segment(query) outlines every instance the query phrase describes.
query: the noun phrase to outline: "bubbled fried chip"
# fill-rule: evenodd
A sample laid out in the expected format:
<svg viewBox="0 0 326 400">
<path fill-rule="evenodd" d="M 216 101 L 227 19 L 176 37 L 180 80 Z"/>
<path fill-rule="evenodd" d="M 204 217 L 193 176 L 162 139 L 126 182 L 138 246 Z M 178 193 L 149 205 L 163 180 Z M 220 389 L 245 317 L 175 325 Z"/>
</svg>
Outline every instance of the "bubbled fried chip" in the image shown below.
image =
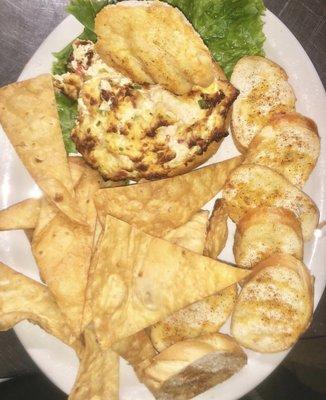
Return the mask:
<svg viewBox="0 0 326 400">
<path fill-rule="evenodd" d="M 47 74 L 25 81 L 12 84 L 0 89 L 0 121 L 8 137 L 24 165 L 50 201 L 70 219 L 78 223 L 84 223 L 83 219 L 76 207 L 73 185 L 63 141 L 54 94 L 51 75 Z"/>
<path fill-rule="evenodd" d="M 172 243 L 202 255 L 203 251 L 205 242 L 205 236 L 208 222 L 208 218 L 209 214 L 208 211 L 202 210 L 196 213 L 189 221 L 177 228 L 165 234 L 162 238 Z"/>
<path fill-rule="evenodd" d="M 155 356 L 157 353 L 154 348 L 151 341 L 145 331 L 143 330 L 129 337 L 123 339 L 113 345 L 112 348 L 116 352 L 129 363 L 132 365 L 137 365 L 142 362 Z"/>
<path fill-rule="evenodd" d="M 217 199 L 214 205 L 212 213 L 209 220 L 204 251 L 203 255 L 216 259 L 221 252 L 225 246 L 227 240 L 228 234 L 228 228 L 227 223 L 228 215 L 225 200 L 221 199 Z"/>
<path fill-rule="evenodd" d="M 104 225 L 106 215 L 111 215 L 133 225 L 149 234 L 161 237 L 170 231 L 184 224 L 213 197 L 222 189 L 230 172 L 242 162 L 242 157 L 236 157 L 222 162 L 198 169 L 186 174 L 170 178 L 121 187 L 102 189 L 95 194 L 95 203 L 102 225 Z"/>
<path fill-rule="evenodd" d="M 81 356 L 80 366 L 75 384 L 68 399 L 71 400 L 119 400 L 119 355 L 110 349 L 102 352 L 97 342 L 94 332 L 91 327 L 86 329 L 83 335 L 84 336 L 85 346 Z"/>
<path fill-rule="evenodd" d="M 53 296 L 45 286 L 13 270 L 0 262 L 0 330 L 3 331 L 10 329 L 23 320 L 27 320 L 38 325 L 47 332 L 61 340 L 68 345 L 74 346 L 75 338 L 56 302 Z"/>
<path fill-rule="evenodd" d="M 96 218 L 96 212 L 94 204 L 92 200 L 94 192 L 99 189 L 98 172 L 91 170 L 82 176 L 79 183 L 76 188 L 77 204 L 82 213 L 87 224 L 86 226 L 74 223 L 61 213 L 57 213 L 51 221 L 46 224 L 34 238 L 32 246 L 33 253 L 35 258 L 43 280 L 47 283 L 59 306 L 76 334 L 81 333 L 88 275 L 91 257 Z"/>
<path fill-rule="evenodd" d="M 141 330 L 157 322 L 173 312 L 223 289 L 237 282 L 248 275 L 248 271 L 242 270 L 197 254 L 158 238 L 150 236 L 126 223 L 113 217 L 107 216 L 105 228 L 99 250 L 99 254 L 95 271 L 91 285 L 93 318 L 96 334 L 103 349 L 109 348 L 112 344 Z"/>
<path fill-rule="evenodd" d="M 104 61 L 139 83 L 157 83 L 177 94 L 184 94 L 189 92 L 196 86 L 207 87 L 213 82 L 215 70 L 213 61 L 208 49 L 199 35 L 185 17 L 178 9 L 161 2 L 143 2 L 125 1 L 116 5 L 109 5 L 99 12 L 95 21 L 95 31 L 98 36 L 96 49 Z M 224 74 L 220 72 L 220 76 L 224 78 Z"/>
<path fill-rule="evenodd" d="M 5 209 L 0 211 L 0 230 L 30 229 L 34 229 L 36 225 L 38 218 L 40 210 L 40 199 L 34 199 L 32 198 L 24 200 Z"/>
</svg>

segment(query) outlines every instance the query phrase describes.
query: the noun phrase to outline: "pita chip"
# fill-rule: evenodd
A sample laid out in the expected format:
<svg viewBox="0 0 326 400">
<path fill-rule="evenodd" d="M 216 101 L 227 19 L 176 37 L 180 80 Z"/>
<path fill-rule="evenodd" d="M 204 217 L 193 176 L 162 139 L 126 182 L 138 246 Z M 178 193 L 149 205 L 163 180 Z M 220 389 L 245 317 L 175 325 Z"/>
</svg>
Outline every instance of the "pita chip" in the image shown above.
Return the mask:
<svg viewBox="0 0 326 400">
<path fill-rule="evenodd" d="M 96 334 L 103 350 L 109 348 L 112 344 L 141 330 L 155 323 L 176 311 L 188 305 L 213 294 L 237 282 L 247 276 L 248 272 L 211 259 L 192 252 L 161 239 L 149 235 L 124 222 L 113 217 L 107 216 L 95 271 L 91 285 L 92 299 L 92 313 Z"/>
<path fill-rule="evenodd" d="M 54 298 L 47 288 L 43 285 L 13 270 L 0 262 L 0 331 L 9 330 L 22 320 L 27 320 L 38 325 L 47 332 L 61 340 L 68 345 L 73 346 L 76 340 L 57 304 Z"/>
<path fill-rule="evenodd" d="M 184 224 L 213 197 L 222 189 L 230 172 L 242 162 L 242 157 L 236 157 L 225 161 L 195 170 L 189 173 L 170 178 L 127 186 L 103 189 L 99 190 L 95 196 L 95 203 L 101 223 L 104 224 L 106 215 L 111 215 L 137 227 L 147 233 L 152 235 L 161 237 L 168 232 Z"/>
<path fill-rule="evenodd" d="M 207 227 L 208 223 L 209 211 L 201 210 L 194 214 L 189 221 L 179 227 L 172 230 L 163 236 L 162 238 L 172 243 L 197 253 L 202 254 L 204 249 L 206 234 Z"/>
<path fill-rule="evenodd" d="M 9 207 L 0 211 L 0 230 L 30 229 L 34 229 L 36 225 L 38 218 L 40 210 L 40 199 L 31 198 L 24 200 Z"/>
<path fill-rule="evenodd" d="M 119 400 L 119 355 L 110 349 L 102 352 L 97 342 L 95 334 L 91 328 L 85 329 L 84 336 L 85 346 L 81 356 L 80 364 L 76 382 L 67 400 Z"/>
<path fill-rule="evenodd" d="M 75 204 L 73 185 L 63 141 L 56 105 L 51 75 L 47 74 L 25 81 L 12 84 L 0 89 L 0 121 L 9 139 L 23 163 L 35 181 L 44 192 L 49 200 L 60 210 L 72 220 L 79 223 L 85 223 Z"/>
<path fill-rule="evenodd" d="M 82 322 L 85 303 L 86 290 L 91 257 L 96 218 L 96 210 L 92 200 L 93 194 L 99 187 L 99 183 L 91 173 L 83 175 L 76 189 L 76 193 L 78 205 L 84 216 L 87 226 L 77 224 L 70 220 L 63 213 L 57 213 L 52 220 L 45 225 L 34 238 L 32 248 L 42 279 L 46 282 L 50 290 L 54 296 L 60 308 L 65 315 L 71 327 L 78 336 L 82 330 Z M 91 172 L 97 174 L 95 170 Z"/>
</svg>

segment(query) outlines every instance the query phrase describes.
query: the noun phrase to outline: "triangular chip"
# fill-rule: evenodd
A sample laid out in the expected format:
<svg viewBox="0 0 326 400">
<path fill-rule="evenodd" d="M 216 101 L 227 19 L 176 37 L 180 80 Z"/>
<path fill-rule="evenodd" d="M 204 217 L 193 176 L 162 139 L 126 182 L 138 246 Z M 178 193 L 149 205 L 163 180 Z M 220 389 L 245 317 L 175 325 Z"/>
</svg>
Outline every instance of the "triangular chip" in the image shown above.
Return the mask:
<svg viewBox="0 0 326 400">
<path fill-rule="evenodd" d="M 120 220 L 113 217 L 107 216 L 104 234 L 100 246 L 100 250 L 91 288 L 92 292 L 92 310 L 96 334 L 103 349 L 107 349 L 115 342 L 131 335 L 157 322 L 173 312 L 201 299 L 213 294 L 239 281 L 248 275 L 248 271 L 242 270 L 186 250 L 161 239 L 153 237 Z"/>
<path fill-rule="evenodd" d="M 38 218 L 40 210 L 40 199 L 32 199 L 27 199 L 13 205 L 5 209 L 0 211 L 0 230 L 30 229 L 34 229 L 36 225 Z"/>
<path fill-rule="evenodd" d="M 76 381 L 68 400 L 119 400 L 119 357 L 117 353 L 109 349 L 104 352 L 102 352 L 97 342 L 94 332 L 91 328 L 85 330 L 84 335 L 85 347 L 82 354 L 78 373 Z"/>
<path fill-rule="evenodd" d="M 83 219 L 75 205 L 73 185 L 63 141 L 57 110 L 52 82 L 52 76 L 48 74 L 29 80 L 12 84 L 0 89 L 0 121 L 8 137 L 29 173 L 44 192 L 48 198 L 52 202 L 65 214 L 71 219 L 79 223 L 83 223 Z"/>
<path fill-rule="evenodd" d="M 151 341 L 149 337 L 146 332 L 143 330 L 129 337 L 123 339 L 113 345 L 112 349 L 116 352 L 129 363 L 133 365 L 137 365 L 147 359 L 154 357 L 157 353 L 153 346 Z"/>
<path fill-rule="evenodd" d="M 76 340 L 65 319 L 49 290 L 43 285 L 13 270 L 0 262 L 0 331 L 9 330 L 22 320 L 27 320 L 38 325 L 43 329 L 52 335 L 58 338 L 70 346 L 74 346 Z"/>
<path fill-rule="evenodd" d="M 163 236 L 162 238 L 172 243 L 190 250 L 199 254 L 203 254 L 206 236 L 206 232 L 208 223 L 209 212 L 204 210 L 200 210 L 187 222 L 179 227 L 172 230 Z"/>
<path fill-rule="evenodd" d="M 237 157 L 196 170 L 186 174 L 162 180 L 140 183 L 135 185 L 104 189 L 99 190 L 95 196 L 95 202 L 100 220 L 104 223 L 105 218 L 108 214 L 136 226 L 145 232 L 160 237 L 171 230 L 187 222 L 196 212 L 222 189 L 230 172 L 242 162 L 242 157 Z"/>
<path fill-rule="evenodd" d="M 92 251 L 93 239 L 96 217 L 96 211 L 92 199 L 94 193 L 99 187 L 98 175 L 96 171 L 92 171 L 83 175 L 76 189 L 76 194 L 79 208 L 82 212 L 88 226 L 84 226 L 73 222 L 60 212 L 34 237 L 32 247 L 33 253 L 38 265 L 42 278 L 48 285 L 62 311 L 66 316 L 72 328 L 77 335 L 82 331 L 82 322 L 90 260 Z"/>
</svg>

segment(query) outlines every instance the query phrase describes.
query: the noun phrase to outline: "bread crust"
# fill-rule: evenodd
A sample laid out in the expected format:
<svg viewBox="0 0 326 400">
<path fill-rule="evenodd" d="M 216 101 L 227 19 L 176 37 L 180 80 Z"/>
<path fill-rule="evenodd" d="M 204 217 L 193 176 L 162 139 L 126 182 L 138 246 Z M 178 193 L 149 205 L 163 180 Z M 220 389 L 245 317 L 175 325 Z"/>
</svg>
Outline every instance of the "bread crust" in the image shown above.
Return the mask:
<svg viewBox="0 0 326 400">
<path fill-rule="evenodd" d="M 256 134 L 266 125 L 269 118 L 276 113 L 294 110 L 296 98 L 292 88 L 288 82 L 288 77 L 284 69 L 272 61 L 266 58 L 258 56 L 246 56 L 239 60 L 234 69 L 231 78 L 231 82 L 236 88 L 240 90 L 240 95 L 233 105 L 232 109 L 231 124 L 231 130 L 234 142 L 240 152 L 245 153 L 250 143 Z"/>
<path fill-rule="evenodd" d="M 148 361 L 136 371 L 141 381 L 147 385 L 154 395 L 156 399 L 167 400 L 187 400 L 207 390 L 211 387 L 227 379 L 242 368 L 246 363 L 247 357 L 239 345 L 230 336 L 217 333 L 202 336 L 198 338 L 176 343 L 152 359 Z"/>
</svg>

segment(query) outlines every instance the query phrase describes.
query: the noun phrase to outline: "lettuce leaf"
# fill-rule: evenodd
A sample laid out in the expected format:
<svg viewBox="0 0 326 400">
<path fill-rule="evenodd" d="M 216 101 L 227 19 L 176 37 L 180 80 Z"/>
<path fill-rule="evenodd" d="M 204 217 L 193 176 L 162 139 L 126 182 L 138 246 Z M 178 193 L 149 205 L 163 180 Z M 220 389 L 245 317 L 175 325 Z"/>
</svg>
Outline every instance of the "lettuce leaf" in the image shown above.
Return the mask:
<svg viewBox="0 0 326 400">
<path fill-rule="evenodd" d="M 239 59 L 246 55 L 264 55 L 263 46 L 265 39 L 263 31 L 263 22 L 261 17 L 266 9 L 262 0 L 165 0 L 170 4 L 179 8 L 193 25 L 196 30 L 201 36 L 215 58 L 224 70 L 229 78 L 234 66 Z"/>
<path fill-rule="evenodd" d="M 57 106 L 61 127 L 65 148 L 67 153 L 77 153 L 75 145 L 71 138 L 71 132 L 76 123 L 76 119 L 78 114 L 77 109 L 77 101 L 72 100 L 62 93 L 56 93 L 56 100 Z"/>
</svg>

